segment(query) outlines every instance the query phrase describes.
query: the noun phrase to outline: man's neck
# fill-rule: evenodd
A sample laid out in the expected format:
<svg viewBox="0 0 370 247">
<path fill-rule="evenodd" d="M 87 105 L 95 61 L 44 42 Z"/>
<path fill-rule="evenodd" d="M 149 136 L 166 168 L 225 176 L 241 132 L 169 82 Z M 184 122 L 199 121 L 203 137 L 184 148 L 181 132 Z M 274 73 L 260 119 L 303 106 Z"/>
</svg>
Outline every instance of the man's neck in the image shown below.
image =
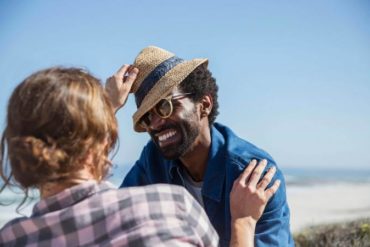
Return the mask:
<svg viewBox="0 0 370 247">
<path fill-rule="evenodd" d="M 203 128 L 199 135 L 188 151 L 180 158 L 181 161 L 187 170 L 190 176 L 196 181 L 203 181 L 208 161 L 208 156 L 211 145 L 211 136 L 209 127 L 207 125 L 207 128 Z"/>
</svg>

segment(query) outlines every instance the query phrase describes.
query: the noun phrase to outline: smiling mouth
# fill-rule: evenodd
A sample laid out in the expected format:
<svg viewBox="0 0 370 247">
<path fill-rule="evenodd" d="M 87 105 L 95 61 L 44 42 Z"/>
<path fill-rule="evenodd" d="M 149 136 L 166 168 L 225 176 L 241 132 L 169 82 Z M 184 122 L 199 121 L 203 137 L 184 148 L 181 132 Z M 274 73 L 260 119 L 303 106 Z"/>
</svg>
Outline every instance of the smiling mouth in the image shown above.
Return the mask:
<svg viewBox="0 0 370 247">
<path fill-rule="evenodd" d="M 161 147 L 169 144 L 176 140 L 174 137 L 176 136 L 177 132 L 176 130 L 170 130 L 163 133 L 163 132 L 159 134 L 156 135 L 158 139 L 159 146 L 161 146 Z"/>
<path fill-rule="evenodd" d="M 169 138 L 175 135 L 176 133 L 176 131 L 171 131 L 165 134 L 161 135 L 158 137 L 159 141 L 165 141 Z"/>
</svg>

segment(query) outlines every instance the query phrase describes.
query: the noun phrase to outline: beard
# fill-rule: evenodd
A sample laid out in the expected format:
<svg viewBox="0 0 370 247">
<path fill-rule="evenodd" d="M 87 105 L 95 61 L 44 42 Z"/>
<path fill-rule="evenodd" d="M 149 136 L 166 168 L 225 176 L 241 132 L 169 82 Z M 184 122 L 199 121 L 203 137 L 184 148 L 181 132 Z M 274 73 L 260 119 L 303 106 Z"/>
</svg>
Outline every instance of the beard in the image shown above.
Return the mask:
<svg viewBox="0 0 370 247">
<path fill-rule="evenodd" d="M 175 123 L 168 124 L 164 126 L 161 130 L 157 131 L 150 132 L 153 141 L 156 145 L 161 154 L 168 160 L 174 160 L 179 158 L 184 155 L 191 150 L 192 144 L 194 143 L 200 132 L 196 120 L 194 119 L 195 115 L 189 115 L 183 118 L 187 120 L 182 120 Z M 155 134 L 167 129 L 174 129 L 177 133 L 181 135 L 181 140 L 173 145 L 169 145 L 164 147 L 160 147 L 159 143 L 157 138 L 155 138 Z"/>
</svg>

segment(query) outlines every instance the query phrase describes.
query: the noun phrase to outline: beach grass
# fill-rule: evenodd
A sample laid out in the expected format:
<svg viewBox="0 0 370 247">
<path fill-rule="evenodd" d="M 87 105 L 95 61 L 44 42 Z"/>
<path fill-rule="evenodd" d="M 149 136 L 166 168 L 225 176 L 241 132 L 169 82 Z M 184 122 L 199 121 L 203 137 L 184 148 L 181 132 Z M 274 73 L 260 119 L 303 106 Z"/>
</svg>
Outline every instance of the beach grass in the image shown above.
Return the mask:
<svg viewBox="0 0 370 247">
<path fill-rule="evenodd" d="M 358 247 L 370 247 L 370 218 L 366 218 L 348 222 L 332 224 L 328 224 L 308 227 L 299 232 L 294 235 L 295 243 L 297 247 L 347 247 L 351 246 Z"/>
</svg>

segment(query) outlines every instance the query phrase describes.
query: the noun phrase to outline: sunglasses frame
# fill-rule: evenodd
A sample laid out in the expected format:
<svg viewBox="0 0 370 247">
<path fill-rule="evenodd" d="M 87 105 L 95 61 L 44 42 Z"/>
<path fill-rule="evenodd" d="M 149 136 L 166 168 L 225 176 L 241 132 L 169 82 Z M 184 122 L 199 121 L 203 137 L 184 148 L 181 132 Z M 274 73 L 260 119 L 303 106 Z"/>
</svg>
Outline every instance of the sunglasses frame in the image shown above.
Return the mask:
<svg viewBox="0 0 370 247">
<path fill-rule="evenodd" d="M 152 114 L 151 112 L 153 109 L 153 112 L 159 117 L 163 119 L 167 119 L 168 118 L 172 115 L 173 111 L 173 105 L 172 100 L 175 100 L 183 98 L 190 95 L 195 94 L 193 93 L 180 93 L 176 94 L 170 95 L 162 99 L 150 110 L 144 114 L 144 115 L 139 121 L 139 125 L 146 129 L 147 129 L 149 124 L 148 125 L 144 119 L 147 118 L 150 123 L 152 118 L 153 117 L 148 117 Z M 159 104 L 162 100 L 163 100 L 167 101 L 170 106 L 170 110 L 169 114 L 164 116 L 159 113 L 157 109 Z"/>
</svg>

